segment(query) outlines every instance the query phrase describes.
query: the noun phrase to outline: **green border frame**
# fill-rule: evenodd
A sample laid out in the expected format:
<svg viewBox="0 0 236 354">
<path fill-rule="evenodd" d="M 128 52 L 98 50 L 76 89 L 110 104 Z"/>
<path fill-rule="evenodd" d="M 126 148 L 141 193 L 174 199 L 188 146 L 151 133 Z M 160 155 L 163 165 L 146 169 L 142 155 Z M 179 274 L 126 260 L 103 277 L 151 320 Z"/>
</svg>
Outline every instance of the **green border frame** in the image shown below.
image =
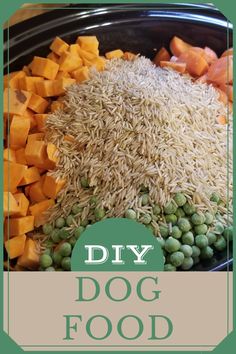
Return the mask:
<svg viewBox="0 0 236 354">
<path fill-rule="evenodd" d="M 83 6 L 85 4 L 112 4 L 110 3 L 119 4 L 144 4 L 159 3 L 166 4 L 183 3 L 190 3 L 187 1 L 175 0 L 171 1 L 165 0 L 160 1 L 156 0 L 135 0 L 137 1 L 127 0 L 120 1 L 112 0 L 85 0 L 80 2 L 74 0 L 69 1 L 63 0 L 44 0 L 41 5 L 51 3 L 62 4 L 64 3 L 77 4 L 74 6 L 79 7 L 79 2 Z M 5 0 L 2 0 L 0 4 L 0 19 L 2 24 L 23 4 L 28 2 L 40 4 L 40 1 L 34 0 L 29 1 L 25 0 L 9 0 L 8 4 L 6 4 Z M 12 354 L 22 353 L 23 351 L 3 330 L 3 315 L 0 319 L 0 346 L 3 353 Z M 236 23 L 236 3 L 232 4 L 231 0 L 214 0 L 214 5 L 219 8 L 222 12 L 230 21 L 234 26 Z M 236 343 L 236 333 L 233 331 L 214 349 L 214 353 L 219 354 L 225 353 L 230 354 L 235 351 Z M 1 250 L 0 259 L 1 266 L 0 279 L 0 293 L 1 313 L 4 314 L 3 299 L 3 253 Z M 43 352 L 35 351 L 28 351 L 28 353 L 41 353 L 50 354 L 56 351 Z M 234 305 L 233 310 L 233 327 L 235 327 L 235 312 L 236 310 Z M 192 3 L 201 4 L 207 4 L 207 1 L 200 0 Z M 236 288 L 234 271 L 233 273 L 233 292 Z M 179 352 L 177 351 L 167 351 L 161 352 L 158 350 L 159 353 L 165 353 L 169 354 Z M 3 36 L 1 36 L 0 46 L 0 50 L 3 50 Z M 0 57 L 0 67 L 3 67 L 3 54 Z M 0 213 L 3 213 L 2 198 L 0 204 Z M 236 157 L 233 155 L 233 166 L 236 166 Z M 1 165 L 3 161 L 2 150 L 1 149 L 0 153 Z M 90 351 L 82 352 L 79 353 L 89 354 L 96 353 Z M 112 353 L 129 353 L 131 352 L 112 351 Z M 236 243 L 234 241 L 233 248 L 233 253 L 235 254 Z M 3 93 L 3 85 L 1 85 L 0 90 L 1 97 Z M 184 351 L 185 354 L 193 353 L 196 351 Z M 235 131 L 236 129 L 233 124 L 233 135 L 235 138 Z M 141 353 L 150 353 L 150 351 L 138 351 Z M 234 180 L 233 185 L 234 191 L 235 189 L 236 183 Z M 68 352 L 60 351 L 58 353 L 66 354 Z M 233 42 L 235 47 L 235 36 L 233 36 Z M 2 173 L 0 179 L 2 190 Z M 198 353 L 208 353 L 205 351 L 198 351 Z M 233 175 L 235 171 L 235 167 L 233 168 Z M 233 200 L 235 205 L 235 194 Z M 212 347 L 202 345 L 201 347 Z M 236 71 L 234 66 L 234 76 Z M 160 345 L 159 348 L 166 347 Z M 78 348 L 84 346 L 74 346 Z M 190 349 L 191 345 L 186 347 Z M 2 250 L 2 242 L 0 246 Z M 24 346 L 28 348 L 32 346 Z M 58 346 L 50 346 L 55 348 Z M 2 104 L 1 106 L 1 113 L 2 111 Z M 234 229 L 235 227 L 235 220 L 234 222 Z M 2 122 L 0 126 L 2 128 Z"/>
</svg>

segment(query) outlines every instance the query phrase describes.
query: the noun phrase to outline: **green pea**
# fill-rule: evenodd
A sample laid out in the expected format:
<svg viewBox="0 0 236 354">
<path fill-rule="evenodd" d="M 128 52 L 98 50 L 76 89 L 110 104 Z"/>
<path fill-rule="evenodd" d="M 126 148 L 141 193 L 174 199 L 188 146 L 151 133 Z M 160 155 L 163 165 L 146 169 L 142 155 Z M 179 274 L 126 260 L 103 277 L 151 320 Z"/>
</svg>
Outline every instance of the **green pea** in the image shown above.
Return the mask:
<svg viewBox="0 0 236 354">
<path fill-rule="evenodd" d="M 98 200 L 97 196 L 93 195 L 90 199 L 90 204 L 93 206 L 97 205 L 98 201 Z"/>
<path fill-rule="evenodd" d="M 164 267 L 164 271 L 176 271 L 176 267 L 171 264 L 165 264 Z"/>
<path fill-rule="evenodd" d="M 199 257 L 201 252 L 200 248 L 194 245 L 192 247 L 192 256 L 193 258 L 198 257 Z"/>
<path fill-rule="evenodd" d="M 46 248 L 43 252 L 43 254 L 47 255 L 51 255 L 51 248 Z"/>
<path fill-rule="evenodd" d="M 200 225 L 204 223 L 205 221 L 205 216 L 203 214 L 195 213 L 191 216 L 191 221 L 193 224 L 194 225 Z"/>
<path fill-rule="evenodd" d="M 75 245 L 77 240 L 73 235 L 69 240 L 69 242 L 73 248 Z"/>
<path fill-rule="evenodd" d="M 55 268 L 53 267 L 48 267 L 44 270 L 47 271 L 55 271 Z"/>
<path fill-rule="evenodd" d="M 165 250 L 170 253 L 171 253 L 175 252 L 179 250 L 181 245 L 179 241 L 176 239 L 172 237 L 170 237 L 166 240 L 165 245 Z"/>
<path fill-rule="evenodd" d="M 127 209 L 125 213 L 125 218 L 131 219 L 134 220 L 136 219 L 136 212 L 132 209 Z"/>
<path fill-rule="evenodd" d="M 197 246 L 201 249 L 207 247 L 208 245 L 208 239 L 206 235 L 197 235 L 195 239 L 196 246 Z"/>
<path fill-rule="evenodd" d="M 188 270 L 192 268 L 193 264 L 194 264 L 193 259 L 192 257 L 188 257 L 184 258 L 184 260 L 181 266 L 181 269 L 184 270 Z"/>
<path fill-rule="evenodd" d="M 100 220 L 104 218 L 105 214 L 105 210 L 102 208 L 96 208 L 94 212 L 94 213 L 96 220 Z"/>
<path fill-rule="evenodd" d="M 184 217 L 185 215 L 185 213 L 183 209 L 179 207 L 179 209 L 178 207 L 175 213 L 175 214 L 177 217 L 178 218 Z"/>
<path fill-rule="evenodd" d="M 62 260 L 62 255 L 58 252 L 60 251 L 54 251 L 53 255 L 52 256 L 53 261 L 56 265 L 60 265 Z"/>
<path fill-rule="evenodd" d="M 62 244 L 61 243 L 59 250 L 58 248 L 58 252 L 59 252 L 61 256 L 66 257 L 70 255 L 72 250 L 71 244 L 67 242 L 66 242 Z"/>
<path fill-rule="evenodd" d="M 158 243 L 160 244 L 161 248 L 164 248 L 165 244 L 165 240 L 162 238 L 158 237 L 156 238 Z"/>
<path fill-rule="evenodd" d="M 61 265 L 63 269 L 67 271 L 71 270 L 71 258 L 69 257 L 64 257 L 62 260 Z"/>
<path fill-rule="evenodd" d="M 180 267 L 184 260 L 184 254 L 182 252 L 176 251 L 178 252 L 173 252 L 170 256 L 170 260 L 171 264 L 175 266 L 176 267 Z"/>
<path fill-rule="evenodd" d="M 193 253 L 192 247 L 189 245 L 181 245 L 180 250 L 184 255 L 186 257 L 191 257 Z"/>
<path fill-rule="evenodd" d="M 182 232 L 179 228 L 178 226 L 174 226 L 172 227 L 172 231 L 171 233 L 172 237 L 176 238 L 177 239 L 181 238 L 182 234 Z"/>
<path fill-rule="evenodd" d="M 82 226 L 80 226 L 74 230 L 74 235 L 76 239 L 78 239 L 82 233 L 83 231 L 84 233 L 85 228 Z"/>
<path fill-rule="evenodd" d="M 44 224 L 42 228 L 43 232 L 45 235 L 49 235 L 52 231 L 53 230 L 53 226 L 51 224 L 47 223 L 45 224 Z"/>
<path fill-rule="evenodd" d="M 212 258 L 214 253 L 213 249 L 209 246 L 206 247 L 202 249 L 201 248 L 201 252 L 200 257 L 203 259 L 208 259 Z"/>
<path fill-rule="evenodd" d="M 70 235 L 70 232 L 65 228 L 61 228 L 63 229 L 60 229 L 59 234 L 60 239 L 65 240 L 63 239 L 67 239 Z"/>
<path fill-rule="evenodd" d="M 89 183 L 87 179 L 85 177 L 81 177 L 80 181 L 82 188 L 86 189 L 87 188 L 89 187 Z"/>
<path fill-rule="evenodd" d="M 175 203 L 180 207 L 184 205 L 187 201 L 187 200 L 184 194 L 180 193 L 176 193 L 173 199 L 174 199 Z"/>
<path fill-rule="evenodd" d="M 214 246 L 218 251 L 222 251 L 226 248 L 227 244 L 225 238 L 222 236 L 220 236 L 214 244 Z"/>
<path fill-rule="evenodd" d="M 55 243 L 59 243 L 61 239 L 60 236 L 60 229 L 56 228 L 51 232 L 50 236 L 53 242 Z"/>
<path fill-rule="evenodd" d="M 43 268 L 47 268 L 51 266 L 53 262 L 51 256 L 47 254 L 44 254 L 40 256 L 40 266 Z"/>
<path fill-rule="evenodd" d="M 222 234 L 224 231 L 224 227 L 222 223 L 220 222 L 218 222 L 215 224 L 214 231 L 216 234 Z"/>
<path fill-rule="evenodd" d="M 197 235 L 200 234 L 206 234 L 208 230 L 208 228 L 206 224 L 202 224 L 200 225 L 196 225 L 194 228 L 194 230 Z"/>
<path fill-rule="evenodd" d="M 150 224 L 152 220 L 152 218 L 150 214 L 145 214 L 140 218 L 140 222 L 141 222 L 146 225 Z"/>
<path fill-rule="evenodd" d="M 171 201 L 169 202 L 165 205 L 164 210 L 165 214 L 175 214 L 176 210 L 177 210 L 177 206 Z"/>
<path fill-rule="evenodd" d="M 141 202 L 142 206 L 144 206 L 148 204 L 149 202 L 149 195 L 147 194 L 143 194 L 141 197 Z"/>
<path fill-rule="evenodd" d="M 230 226 L 226 228 L 225 229 L 223 233 L 224 238 L 229 241 L 232 241 L 233 239 L 233 228 L 234 227 Z"/>
<path fill-rule="evenodd" d="M 214 217 L 211 213 L 207 212 L 205 214 L 205 224 L 210 225 L 213 223 Z"/>
<path fill-rule="evenodd" d="M 166 222 L 169 223 L 176 224 L 177 220 L 177 216 L 174 214 L 169 214 L 165 216 Z"/>
<path fill-rule="evenodd" d="M 55 226 L 58 228 L 61 228 L 65 226 L 65 222 L 66 223 L 64 218 L 63 217 L 59 217 L 55 222 Z"/>
<path fill-rule="evenodd" d="M 196 211 L 196 207 L 192 204 L 191 204 L 188 202 L 186 202 L 183 207 L 183 209 L 186 215 L 190 215 L 189 216 L 195 213 Z"/>
<path fill-rule="evenodd" d="M 211 201 L 217 203 L 217 205 L 220 201 L 220 196 L 215 192 L 213 192 L 210 199 Z"/>
<path fill-rule="evenodd" d="M 217 239 L 217 238 L 216 234 L 212 232 L 208 232 L 206 235 L 208 239 L 208 244 L 211 245 L 215 243 Z"/>
<path fill-rule="evenodd" d="M 79 204 L 75 204 L 73 205 L 71 210 L 72 214 L 76 215 L 80 213 L 83 209 Z"/>
<path fill-rule="evenodd" d="M 183 233 L 182 238 L 182 243 L 185 244 L 192 246 L 194 243 L 194 236 L 192 232 L 191 231 L 187 231 L 189 232 Z"/>
<path fill-rule="evenodd" d="M 80 226 L 85 227 L 88 225 L 89 221 L 86 219 L 85 219 L 81 221 Z"/>
<path fill-rule="evenodd" d="M 66 219 L 66 222 L 67 226 L 72 226 L 74 223 L 74 219 L 73 215 L 68 215 Z"/>
<path fill-rule="evenodd" d="M 179 228 L 182 232 L 187 232 L 191 229 L 191 225 L 188 219 L 186 218 L 180 218 L 177 223 L 177 224 Z"/>
<path fill-rule="evenodd" d="M 161 212 L 161 209 L 157 204 L 153 206 L 152 210 L 154 215 L 158 216 Z"/>
<path fill-rule="evenodd" d="M 167 225 L 160 225 L 159 228 L 160 233 L 163 238 L 164 238 L 168 237 L 169 233 L 169 229 Z"/>
</svg>

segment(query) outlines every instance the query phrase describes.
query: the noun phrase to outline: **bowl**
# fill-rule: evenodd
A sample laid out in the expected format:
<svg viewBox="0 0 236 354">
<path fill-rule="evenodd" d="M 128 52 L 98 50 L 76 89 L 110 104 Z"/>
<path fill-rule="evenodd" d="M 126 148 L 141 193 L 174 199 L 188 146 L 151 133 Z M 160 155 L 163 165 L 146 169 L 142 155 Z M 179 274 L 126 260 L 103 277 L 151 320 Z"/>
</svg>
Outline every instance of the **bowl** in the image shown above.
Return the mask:
<svg viewBox="0 0 236 354">
<path fill-rule="evenodd" d="M 101 53 L 118 48 L 147 56 L 152 60 L 157 50 L 164 46 L 168 48 L 171 39 L 175 34 L 193 45 L 201 47 L 210 46 L 219 56 L 228 46 L 232 46 L 232 26 L 222 14 L 214 6 L 204 5 L 182 4 L 152 4 L 148 5 L 138 4 L 136 5 L 87 5 L 69 6 L 60 10 L 54 10 L 17 24 L 4 31 L 4 73 L 14 71 L 21 69 L 26 63 L 30 63 L 34 55 L 45 56 L 49 53 L 49 45 L 56 36 L 62 37 L 65 41 L 73 42 L 78 35 L 96 35 L 99 41 Z M 232 266 L 232 244 L 229 249 L 217 254 L 212 260 L 203 262 L 195 266 L 192 270 L 201 271 L 230 270 Z"/>
</svg>

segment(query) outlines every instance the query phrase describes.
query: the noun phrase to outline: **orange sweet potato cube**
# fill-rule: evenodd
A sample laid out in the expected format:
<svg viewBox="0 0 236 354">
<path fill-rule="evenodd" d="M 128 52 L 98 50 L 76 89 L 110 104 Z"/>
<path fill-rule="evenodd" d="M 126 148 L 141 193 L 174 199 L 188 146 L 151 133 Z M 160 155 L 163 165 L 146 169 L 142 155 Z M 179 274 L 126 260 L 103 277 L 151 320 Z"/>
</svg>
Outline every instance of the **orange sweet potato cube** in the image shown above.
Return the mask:
<svg viewBox="0 0 236 354">
<path fill-rule="evenodd" d="M 64 179 L 60 180 L 56 180 L 53 176 L 47 175 L 46 176 L 43 185 L 43 192 L 47 197 L 55 199 L 64 186 L 66 182 L 66 180 Z"/>
<path fill-rule="evenodd" d="M 33 215 L 29 215 L 29 216 L 14 218 L 10 218 L 9 221 L 9 235 L 10 237 L 24 234 L 33 230 L 34 228 L 34 217 Z"/>
<path fill-rule="evenodd" d="M 15 150 L 25 146 L 29 132 L 30 128 L 30 120 L 29 118 L 25 118 L 18 116 L 13 116 L 10 126 L 10 147 Z"/>
<path fill-rule="evenodd" d="M 24 253 L 18 258 L 17 263 L 18 265 L 31 270 L 35 270 L 38 268 L 39 264 L 39 254 L 37 244 L 37 242 L 29 238 L 27 238 L 25 245 Z"/>
<path fill-rule="evenodd" d="M 4 75 L 4 89 L 8 87 L 8 88 L 15 89 L 20 89 L 19 84 L 19 80 L 27 75 L 25 73 L 24 71 L 15 71 L 17 72 L 13 72 L 8 75 L 9 74 Z"/>
<path fill-rule="evenodd" d="M 27 215 L 29 205 L 29 201 L 26 197 L 24 193 L 17 193 L 13 195 L 18 204 L 19 209 L 20 210 L 13 215 L 16 217 L 22 217 Z"/>
<path fill-rule="evenodd" d="M 60 68 L 58 69 L 61 71 L 71 72 L 71 71 L 75 70 L 83 65 L 83 63 L 80 57 L 69 52 L 63 52 L 60 58 L 59 63 Z"/>
<path fill-rule="evenodd" d="M 18 186 L 22 186 L 33 183 L 39 180 L 40 179 L 40 175 L 37 167 L 33 166 L 34 167 L 29 167 L 25 172 L 23 177 L 19 183 Z"/>
<path fill-rule="evenodd" d="M 35 114 L 35 116 L 34 117 L 37 124 L 37 128 L 39 132 L 43 132 L 45 131 L 45 127 L 47 118 L 47 114 Z"/>
<path fill-rule="evenodd" d="M 80 83 L 89 79 L 89 70 L 87 66 L 83 66 L 83 67 L 76 70 L 71 73 L 73 78 L 77 81 L 76 82 Z"/>
<path fill-rule="evenodd" d="M 32 94 L 32 95 L 29 102 L 28 107 L 34 111 L 34 112 L 39 113 L 44 113 L 49 105 L 49 102 L 45 99 L 40 96 L 33 93 Z"/>
<path fill-rule="evenodd" d="M 3 209 L 4 217 L 12 215 L 16 215 L 19 210 L 19 206 L 17 201 L 14 196 L 11 192 L 3 192 Z"/>
<path fill-rule="evenodd" d="M 118 49 L 105 53 L 105 55 L 107 59 L 120 58 L 124 55 L 124 52 L 122 50 Z"/>
<path fill-rule="evenodd" d="M 32 184 L 30 189 L 29 192 L 29 196 L 31 203 L 35 203 L 40 202 L 46 199 L 48 199 L 47 198 L 43 192 L 43 190 L 42 190 L 44 178 L 42 177 L 41 176 L 40 180 Z"/>
<path fill-rule="evenodd" d="M 30 214 L 34 216 L 34 224 L 37 228 L 38 227 L 44 224 L 46 219 L 45 216 L 44 212 L 54 205 L 55 203 L 56 202 L 52 199 L 47 199 L 33 205 L 29 207 L 29 210 Z"/>
<path fill-rule="evenodd" d="M 23 115 L 25 112 L 31 97 L 31 93 L 23 90 L 14 89 L 10 89 L 6 88 L 4 91 L 3 104 L 3 111 L 4 115 L 8 116 L 8 113 L 10 116 L 15 115 Z"/>
<path fill-rule="evenodd" d="M 22 148 L 15 151 L 16 162 L 20 164 L 27 165 L 27 162 L 25 156 L 25 150 L 26 149 Z"/>
<path fill-rule="evenodd" d="M 3 155 L 4 161 L 14 162 L 18 162 L 16 160 L 16 157 L 15 150 L 9 148 L 5 148 L 3 152 Z"/>
<path fill-rule="evenodd" d="M 16 191 L 16 187 L 17 187 L 24 174 L 24 173 L 27 168 L 27 166 L 13 162 L 8 162 L 4 161 L 3 172 L 4 172 L 3 177 L 3 179 L 4 191 L 8 191 L 13 193 Z"/>
<path fill-rule="evenodd" d="M 32 74 L 36 76 L 40 76 L 50 80 L 54 80 L 56 76 L 59 69 L 59 65 L 53 61 L 47 58 L 46 58 L 35 56 L 30 66 L 31 70 L 32 70 Z"/>
<path fill-rule="evenodd" d="M 59 37 L 56 37 L 53 41 L 51 45 L 50 44 L 50 48 L 52 51 L 53 52 L 59 56 L 61 56 L 63 52 L 67 51 L 69 47 L 69 45 L 63 40 Z"/>
<path fill-rule="evenodd" d="M 29 165 L 34 165 L 36 166 L 42 164 L 47 157 L 46 149 L 46 145 L 43 141 L 31 140 L 33 141 L 28 141 L 28 142 L 25 149 L 25 154 L 26 160 Z"/>
<path fill-rule="evenodd" d="M 8 254 L 9 259 L 13 259 L 18 257 L 22 255 L 24 252 L 25 245 L 26 239 L 26 235 L 18 235 L 20 236 L 16 236 L 6 241 L 5 242 L 5 248 Z"/>
</svg>

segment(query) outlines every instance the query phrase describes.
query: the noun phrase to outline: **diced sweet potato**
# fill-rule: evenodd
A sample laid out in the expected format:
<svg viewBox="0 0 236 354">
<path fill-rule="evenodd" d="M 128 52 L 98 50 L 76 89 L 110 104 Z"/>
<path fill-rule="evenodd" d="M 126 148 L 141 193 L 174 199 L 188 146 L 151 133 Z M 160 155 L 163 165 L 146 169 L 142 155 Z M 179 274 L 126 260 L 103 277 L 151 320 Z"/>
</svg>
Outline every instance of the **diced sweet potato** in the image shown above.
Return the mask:
<svg viewBox="0 0 236 354">
<path fill-rule="evenodd" d="M 186 65 L 185 63 L 181 63 L 166 61 L 160 61 L 160 67 L 165 68 L 170 68 L 181 73 L 184 73 L 186 70 Z"/>
<path fill-rule="evenodd" d="M 3 152 L 3 155 L 4 161 L 17 162 L 16 159 L 16 155 L 14 150 L 9 148 L 5 148 Z"/>
<path fill-rule="evenodd" d="M 73 78 L 77 81 L 76 82 L 80 83 L 89 79 L 89 70 L 87 66 L 83 66 L 83 67 L 76 70 L 71 73 Z"/>
<path fill-rule="evenodd" d="M 29 190 L 29 196 L 31 203 L 35 203 L 40 202 L 46 199 L 48 199 L 47 198 L 43 192 L 43 190 L 42 190 L 44 178 L 42 177 L 41 176 L 40 180 L 32 184 L 30 189 Z"/>
<path fill-rule="evenodd" d="M 63 52 L 60 58 L 59 63 L 59 70 L 62 71 L 70 72 L 79 68 L 80 67 L 82 67 L 83 63 L 80 57 L 69 52 Z"/>
<path fill-rule="evenodd" d="M 52 51 L 53 52 L 59 56 L 61 56 L 63 52 L 67 51 L 69 49 L 69 45 L 63 40 L 59 37 L 56 37 L 53 41 L 51 45 L 50 44 L 50 48 Z"/>
<path fill-rule="evenodd" d="M 66 182 L 66 180 L 55 180 L 54 176 L 46 175 L 43 185 L 43 192 L 46 196 L 50 198 L 55 199 L 64 186 Z"/>
<path fill-rule="evenodd" d="M 187 64 L 186 65 L 186 69 L 189 74 L 193 76 L 201 76 L 206 73 L 209 67 L 207 62 L 203 56 L 195 51 L 196 50 L 189 49 L 181 54 L 178 59 L 178 62 Z"/>
<path fill-rule="evenodd" d="M 63 78 L 59 80 L 55 80 L 54 83 L 53 88 L 54 86 L 54 96 L 59 96 L 64 94 L 65 93 L 65 89 L 76 82 L 76 80 L 71 78 Z"/>
<path fill-rule="evenodd" d="M 7 89 L 7 87 L 4 91 L 4 102 L 3 100 L 4 113 L 7 117 L 8 113 L 10 115 L 23 115 L 25 112 L 32 94 L 29 92 L 23 90 L 13 89 Z"/>
<path fill-rule="evenodd" d="M 49 161 L 55 164 L 55 167 L 58 160 L 58 150 L 56 146 L 52 143 L 49 142 L 47 145 L 47 156 Z"/>
<path fill-rule="evenodd" d="M 183 41 L 183 40 L 176 36 L 174 36 L 171 41 L 170 44 L 170 49 L 173 55 L 177 57 L 178 57 L 183 53 L 191 48 L 191 45 Z"/>
<path fill-rule="evenodd" d="M 80 36 L 77 38 L 77 42 L 81 48 L 82 49 L 89 52 L 94 53 L 97 55 L 99 55 L 98 49 L 99 43 L 96 36 Z"/>
<path fill-rule="evenodd" d="M 34 216 L 32 215 L 28 216 L 16 218 L 13 218 L 9 219 L 9 235 L 10 237 L 24 234 L 33 230 L 34 228 Z"/>
<path fill-rule="evenodd" d="M 59 71 L 55 79 L 56 80 L 58 80 L 64 78 L 71 78 L 71 77 L 70 73 L 62 71 Z"/>
<path fill-rule="evenodd" d="M 126 51 L 126 53 L 125 51 L 122 57 L 122 59 L 129 61 L 134 61 L 137 57 L 137 55 L 131 52 Z"/>
<path fill-rule="evenodd" d="M 17 116 L 13 116 L 10 126 L 10 147 L 15 150 L 16 150 L 25 146 L 29 132 L 30 128 L 30 119 L 28 118 L 22 118 Z"/>
<path fill-rule="evenodd" d="M 218 58 L 217 54 L 210 48 L 209 47 L 205 47 L 204 50 L 205 54 L 205 58 L 208 64 L 211 64 L 217 60 Z"/>
<path fill-rule="evenodd" d="M 24 193 L 17 193 L 13 195 L 18 204 L 19 209 L 20 210 L 13 215 L 16 217 L 23 217 L 27 215 L 29 205 L 29 201 L 26 197 Z"/>
<path fill-rule="evenodd" d="M 3 209 L 4 217 L 12 215 L 15 215 L 19 210 L 19 206 L 16 200 L 11 192 L 3 192 Z"/>
<path fill-rule="evenodd" d="M 13 193 L 16 191 L 16 187 L 17 187 L 24 174 L 24 173 L 27 168 L 27 166 L 13 162 L 8 162 L 4 161 L 4 175 L 3 179 L 4 185 L 4 191 L 8 191 Z"/>
<path fill-rule="evenodd" d="M 28 141 L 25 150 L 25 156 L 26 160 L 29 165 L 35 165 L 35 166 L 43 164 L 44 161 L 47 157 L 46 148 L 46 144 L 42 141 L 34 140 L 30 140 L 32 141 Z"/>
<path fill-rule="evenodd" d="M 79 50 L 80 46 L 77 44 L 73 44 L 69 46 L 69 50 L 68 50 L 71 54 L 79 56 Z"/>
<path fill-rule="evenodd" d="M 90 67 L 94 67 L 99 71 L 103 71 L 105 69 L 106 59 L 105 59 L 102 57 L 97 57 L 91 60 L 90 61 L 84 58 L 83 61 L 85 65 L 85 66 Z"/>
<path fill-rule="evenodd" d="M 23 255 L 18 258 L 17 263 L 18 265 L 31 270 L 35 270 L 38 268 L 39 264 L 39 254 L 37 250 L 37 242 L 29 238 L 27 238 Z"/>
<path fill-rule="evenodd" d="M 59 69 L 59 65 L 51 60 L 47 58 L 48 59 L 44 58 L 41 57 L 35 56 L 31 64 L 31 66 L 32 74 L 36 76 L 40 76 L 50 80 L 54 80 L 56 76 Z"/>
<path fill-rule="evenodd" d="M 123 58 L 121 57 L 125 54 L 124 53 L 121 49 L 118 49 L 105 53 L 105 57 L 110 60 L 110 59 L 119 58 Z"/>
<path fill-rule="evenodd" d="M 41 133 L 37 133 L 29 134 L 28 137 L 28 142 L 37 141 L 43 141 L 45 136 L 44 132 L 39 132 Z"/>
<path fill-rule="evenodd" d="M 35 114 L 35 120 L 37 124 L 37 128 L 39 132 L 43 132 L 45 131 L 45 127 L 47 118 L 47 114 Z"/>
<path fill-rule="evenodd" d="M 26 76 L 20 79 L 19 80 L 19 89 L 24 90 L 31 92 L 36 93 L 36 88 L 35 83 L 38 82 L 45 80 L 41 77 L 32 77 L 34 76 L 28 77 Z"/>
<path fill-rule="evenodd" d="M 28 104 L 28 107 L 34 111 L 34 112 L 42 114 L 43 113 L 44 113 L 49 105 L 49 102 L 45 99 L 40 96 L 33 93 Z"/>
<path fill-rule="evenodd" d="M 56 202 L 52 199 L 46 199 L 48 200 L 44 200 L 29 207 L 29 210 L 30 214 L 34 216 L 34 223 L 36 227 L 38 227 L 44 224 L 45 220 L 45 217 L 44 212 L 54 205 L 55 203 Z"/>
<path fill-rule="evenodd" d="M 22 186 L 33 183 L 39 180 L 40 179 L 40 175 L 38 170 L 37 167 L 33 166 L 34 167 L 29 167 L 25 172 L 23 177 L 19 183 L 19 186 Z"/>
<path fill-rule="evenodd" d="M 42 97 L 49 97 L 54 96 L 54 85 L 53 87 L 54 80 L 43 80 L 45 81 L 36 83 L 36 90 L 38 95 Z"/>
<path fill-rule="evenodd" d="M 21 236 L 16 236 L 12 238 L 9 240 L 5 241 L 5 248 L 8 254 L 9 259 L 13 259 L 18 257 L 22 255 L 24 252 L 25 245 L 26 239 L 26 235 L 19 235 Z"/>
<path fill-rule="evenodd" d="M 227 96 L 232 103 L 233 101 L 233 86 L 228 84 L 223 84 L 218 87 L 227 95 Z"/>
<path fill-rule="evenodd" d="M 23 66 L 22 70 L 26 75 L 27 76 L 31 76 L 31 71 L 29 67 L 27 66 Z"/>
<path fill-rule="evenodd" d="M 56 54 L 53 52 L 52 52 L 48 54 L 47 58 L 58 64 L 59 60 L 60 57 Z"/>
<path fill-rule="evenodd" d="M 153 61 L 156 66 L 160 66 L 160 62 L 163 61 L 170 61 L 170 55 L 168 51 L 167 52 L 166 48 L 162 47 L 155 56 L 153 60 Z"/>
<path fill-rule="evenodd" d="M 20 89 L 19 84 L 19 80 L 27 75 L 25 73 L 24 71 L 15 71 L 17 72 L 13 72 L 8 75 L 9 74 L 4 75 L 4 89 L 7 88 L 16 89 Z"/>
<path fill-rule="evenodd" d="M 30 130 L 31 130 L 37 126 L 35 125 L 37 125 L 35 121 L 34 116 L 35 113 L 31 110 L 27 108 L 23 116 L 23 118 L 29 118 L 30 120 Z"/>
</svg>

